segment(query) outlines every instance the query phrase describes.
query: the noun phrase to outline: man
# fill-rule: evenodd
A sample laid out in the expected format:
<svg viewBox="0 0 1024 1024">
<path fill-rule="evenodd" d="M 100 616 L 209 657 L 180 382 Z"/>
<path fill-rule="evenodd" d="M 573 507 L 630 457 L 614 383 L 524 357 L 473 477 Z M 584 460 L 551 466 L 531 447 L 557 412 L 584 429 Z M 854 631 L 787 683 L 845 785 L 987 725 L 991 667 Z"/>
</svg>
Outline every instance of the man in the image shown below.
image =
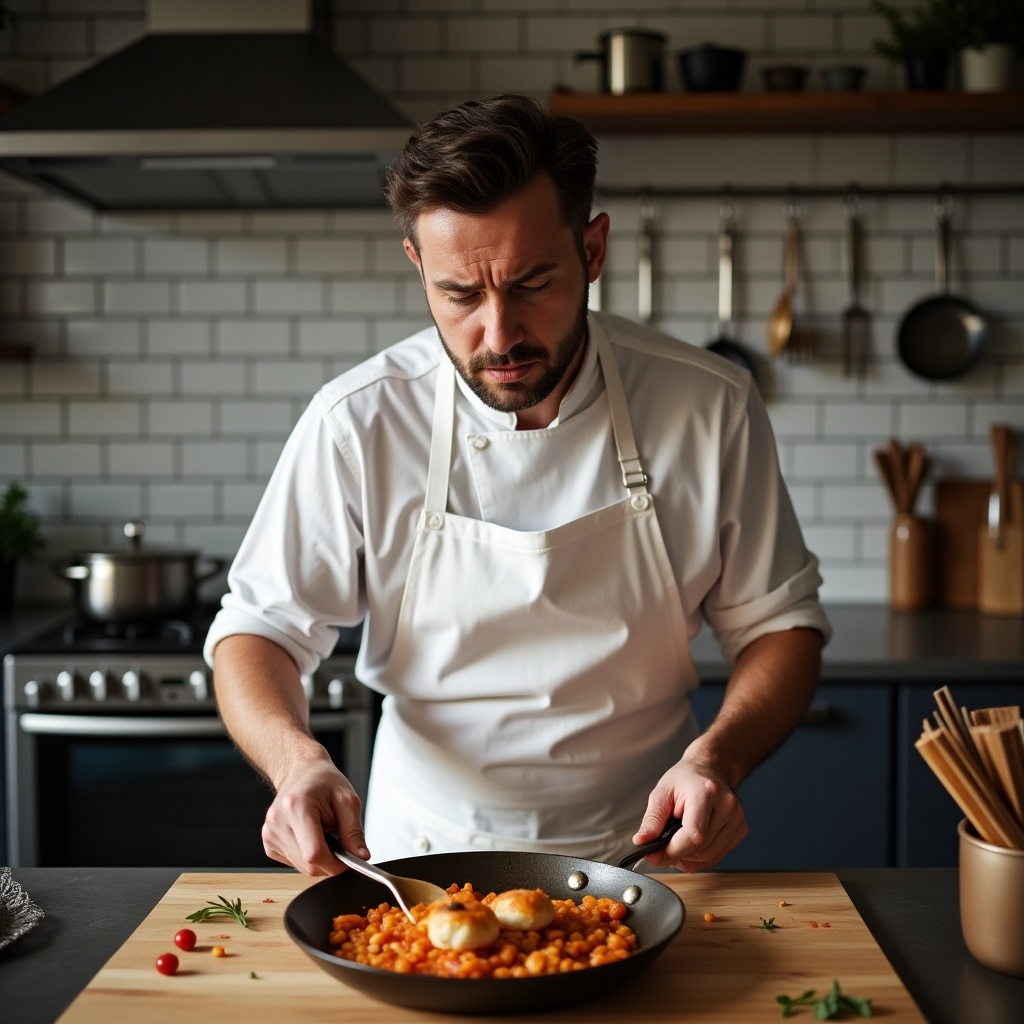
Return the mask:
<svg viewBox="0 0 1024 1024">
<path fill-rule="evenodd" d="M 462 105 L 435 118 L 411 139 L 390 174 L 387 193 L 435 324 L 325 385 L 296 425 L 230 573 L 230 591 L 206 641 L 219 707 L 231 735 L 276 791 L 262 833 L 268 855 L 312 875 L 341 871 L 322 838 L 333 827 L 353 854 L 377 859 L 469 848 L 552 851 L 611 861 L 659 834 L 670 816 L 683 825 L 653 863 L 696 871 L 719 861 L 748 831 L 735 788 L 792 730 L 813 696 L 829 626 L 817 601 L 817 561 L 806 550 L 778 469 L 769 422 L 748 374 L 717 357 L 620 318 L 587 312 L 587 291 L 604 264 L 610 219 L 591 215 L 597 142 L 574 120 L 550 117 L 531 99 L 508 96 Z M 385 695 L 362 831 L 359 799 L 308 730 L 308 708 L 299 682 L 333 647 L 336 625 L 365 624 L 356 673 Z M 704 618 L 735 665 L 721 713 L 699 737 L 686 692 L 699 682 L 687 646 Z"/>
</svg>

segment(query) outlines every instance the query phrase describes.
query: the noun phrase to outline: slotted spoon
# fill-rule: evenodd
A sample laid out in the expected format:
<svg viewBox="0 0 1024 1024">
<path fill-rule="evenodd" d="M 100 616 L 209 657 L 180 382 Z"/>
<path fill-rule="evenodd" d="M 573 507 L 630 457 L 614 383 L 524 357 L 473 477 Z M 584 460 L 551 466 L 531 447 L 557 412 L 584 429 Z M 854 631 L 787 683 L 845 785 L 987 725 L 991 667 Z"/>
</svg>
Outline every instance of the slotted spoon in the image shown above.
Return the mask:
<svg viewBox="0 0 1024 1024">
<path fill-rule="evenodd" d="M 402 910 L 412 921 L 411 907 L 417 904 L 426 905 L 441 899 L 446 899 L 450 896 L 444 889 L 432 883 L 417 879 L 395 875 L 375 865 L 351 855 L 333 833 L 325 833 L 325 839 L 334 856 L 349 868 L 377 881 L 391 890 Z"/>
</svg>

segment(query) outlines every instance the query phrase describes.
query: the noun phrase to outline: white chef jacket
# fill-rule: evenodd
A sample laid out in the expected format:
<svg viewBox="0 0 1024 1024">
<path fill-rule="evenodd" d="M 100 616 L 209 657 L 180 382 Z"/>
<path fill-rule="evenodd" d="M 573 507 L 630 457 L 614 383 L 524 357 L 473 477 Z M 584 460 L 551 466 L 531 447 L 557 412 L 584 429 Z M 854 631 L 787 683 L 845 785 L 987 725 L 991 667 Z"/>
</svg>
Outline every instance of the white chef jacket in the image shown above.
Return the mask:
<svg viewBox="0 0 1024 1024">
<path fill-rule="evenodd" d="M 336 626 L 365 623 L 356 669 L 359 679 L 373 688 L 391 652 L 417 524 L 424 501 L 437 371 L 446 356 L 433 326 L 385 350 L 322 387 L 291 433 L 228 575 L 229 590 L 207 636 L 204 653 L 210 665 L 217 642 L 231 634 L 259 634 L 286 649 L 303 673 L 311 673 L 336 644 Z M 639 451 L 658 503 L 661 526 L 691 640 L 706 619 L 730 662 L 759 635 L 799 627 L 816 628 L 829 640 L 831 628 L 818 602 L 818 561 L 806 548 L 779 469 L 774 439 L 766 412 L 749 373 L 722 358 L 610 313 L 590 313 L 605 329 L 621 372 Z M 448 510 L 454 513 L 524 531 L 548 530 L 621 500 L 623 489 L 595 346 L 589 343 L 578 376 L 549 427 L 530 433 L 536 444 L 500 444 L 501 431 L 515 432 L 516 416 L 486 406 L 458 379 Z M 573 437 L 602 427 L 607 435 L 603 451 L 588 444 L 589 458 L 581 460 Z"/>
</svg>

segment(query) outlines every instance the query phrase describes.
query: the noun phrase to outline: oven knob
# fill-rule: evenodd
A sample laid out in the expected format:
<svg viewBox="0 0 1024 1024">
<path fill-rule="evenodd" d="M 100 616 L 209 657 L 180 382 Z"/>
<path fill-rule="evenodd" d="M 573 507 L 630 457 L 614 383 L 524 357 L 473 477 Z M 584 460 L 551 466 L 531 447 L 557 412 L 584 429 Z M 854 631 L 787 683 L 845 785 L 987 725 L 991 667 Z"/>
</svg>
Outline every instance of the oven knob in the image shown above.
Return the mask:
<svg viewBox="0 0 1024 1024">
<path fill-rule="evenodd" d="M 307 701 L 312 701 L 314 696 L 314 678 L 312 674 L 305 674 L 301 676 L 301 682 Z"/>
<path fill-rule="evenodd" d="M 74 700 L 75 692 L 74 675 L 69 671 L 65 670 L 58 673 L 55 680 L 58 693 L 61 699 L 66 702 Z"/>
<path fill-rule="evenodd" d="M 327 688 L 328 699 L 330 708 L 335 709 L 342 709 L 344 702 L 344 683 L 342 679 L 338 678 L 334 678 L 329 681 Z"/>
<path fill-rule="evenodd" d="M 209 698 L 209 688 L 206 673 L 201 670 L 194 670 L 189 677 L 189 684 L 195 699 L 201 702 L 206 702 Z"/>
<path fill-rule="evenodd" d="M 135 702 L 139 701 L 141 697 L 141 680 L 139 674 L 132 670 L 130 670 L 123 675 L 121 680 L 124 694 L 128 701 Z"/>
<path fill-rule="evenodd" d="M 40 705 L 40 683 L 36 680 L 30 680 L 25 683 L 23 692 L 25 697 L 26 705 L 30 708 L 38 708 Z"/>
<path fill-rule="evenodd" d="M 107 673 L 101 670 L 94 670 L 89 677 L 89 684 L 94 700 L 98 702 L 103 702 L 107 700 L 108 691 L 107 682 Z"/>
</svg>

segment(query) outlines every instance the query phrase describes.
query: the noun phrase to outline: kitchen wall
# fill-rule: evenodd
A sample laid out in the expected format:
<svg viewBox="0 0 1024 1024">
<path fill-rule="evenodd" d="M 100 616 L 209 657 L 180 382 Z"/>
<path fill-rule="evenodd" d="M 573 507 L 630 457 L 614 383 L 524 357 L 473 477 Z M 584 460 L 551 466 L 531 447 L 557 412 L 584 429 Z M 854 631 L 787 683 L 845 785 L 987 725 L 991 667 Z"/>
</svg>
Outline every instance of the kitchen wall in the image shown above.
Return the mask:
<svg viewBox="0 0 1024 1024">
<path fill-rule="evenodd" d="M 142 519 L 152 540 L 224 555 L 234 552 L 292 423 L 321 382 L 425 324 L 422 295 L 386 211 L 327 211 L 103 216 L 3 178 L 0 187 L 0 341 L 31 345 L 32 361 L 0 363 L 0 483 L 22 480 L 43 520 L 51 555 L 117 541 L 124 520 Z M 628 188 L 708 188 L 706 198 L 657 198 L 655 323 L 682 340 L 702 344 L 715 334 L 719 188 L 778 187 L 779 196 L 735 200 L 737 337 L 761 357 L 765 392 L 786 476 L 809 543 L 822 558 L 825 597 L 834 602 L 886 600 L 886 538 L 891 512 L 873 467 L 871 451 L 891 435 L 928 443 L 939 476 L 989 474 L 988 425 L 995 419 L 1024 428 L 1024 201 L 1021 194 L 956 199 L 953 212 L 952 288 L 979 304 L 993 321 L 984 363 L 956 382 L 934 385 L 910 376 L 894 354 L 894 333 L 904 311 L 933 289 L 934 197 L 863 196 L 859 204 L 866 228 L 867 301 L 874 318 L 870 368 L 865 380 L 844 378 L 838 359 L 839 313 L 845 303 L 842 198 L 799 197 L 799 186 L 1023 185 L 1024 143 L 1020 135 L 856 135 L 603 138 L 600 182 Z M 835 0 L 731 0 L 730 4 L 671 0 L 334 0 L 336 48 L 415 120 L 465 98 L 515 90 L 545 98 L 555 82 L 588 92 L 597 86 L 596 67 L 573 60 L 604 28 L 643 24 L 670 34 L 670 52 L 709 40 L 750 50 L 745 89 L 759 90 L 758 68 L 769 60 L 801 61 L 815 69 L 836 60 L 865 63 L 869 89 L 902 88 L 902 73 L 871 56 L 871 40 L 882 30 L 867 1 Z M 16 22 L 0 33 L 0 78 L 35 93 L 144 32 L 143 0 L 21 0 Z M 771 362 L 765 354 L 766 319 L 780 288 L 787 187 L 800 209 L 803 311 L 820 336 L 818 355 L 808 363 Z M 601 200 L 614 222 L 602 305 L 626 316 L 637 316 L 636 255 L 639 200 L 632 196 Z M 39 563 L 22 575 L 23 598 L 64 599 L 68 590 Z M 679 88 L 674 62 L 667 67 L 668 87 Z"/>
</svg>

